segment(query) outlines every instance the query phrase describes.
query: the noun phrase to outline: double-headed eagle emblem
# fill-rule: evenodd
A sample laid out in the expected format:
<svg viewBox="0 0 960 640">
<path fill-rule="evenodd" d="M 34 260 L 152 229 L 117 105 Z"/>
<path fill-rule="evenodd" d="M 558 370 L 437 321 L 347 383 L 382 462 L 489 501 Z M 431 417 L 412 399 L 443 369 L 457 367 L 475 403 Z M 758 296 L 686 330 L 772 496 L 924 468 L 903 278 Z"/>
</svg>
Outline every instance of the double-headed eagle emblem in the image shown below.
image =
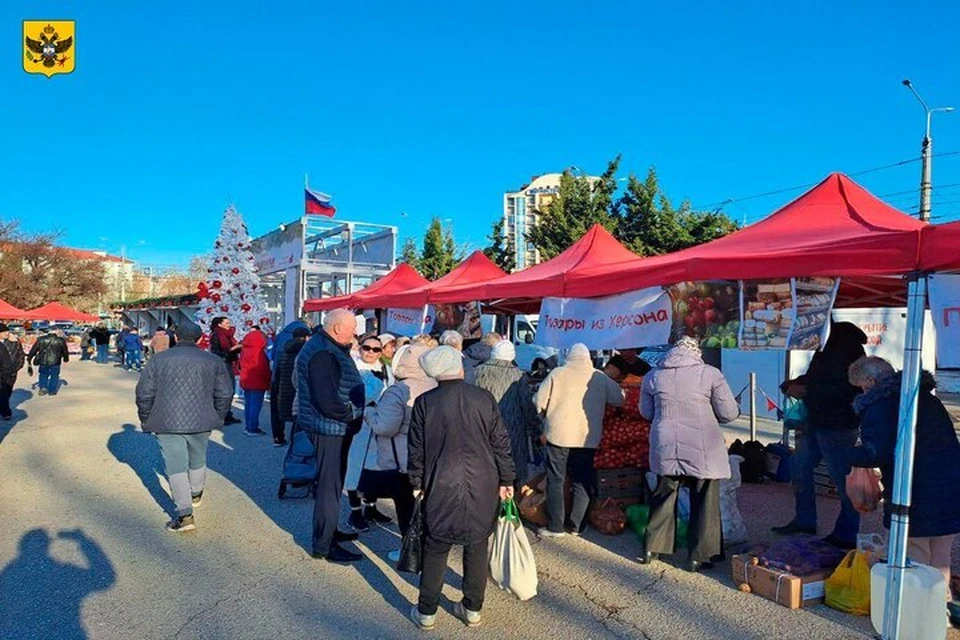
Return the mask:
<svg viewBox="0 0 960 640">
<path fill-rule="evenodd" d="M 53 23 L 48 23 L 40 29 L 40 23 L 24 23 L 24 67 L 26 71 L 34 73 L 42 73 L 48 76 L 58 73 L 68 73 L 73 70 L 72 50 L 74 42 L 73 31 L 74 22 L 58 22 L 56 27 Z M 61 34 L 65 29 L 71 33 Z"/>
</svg>

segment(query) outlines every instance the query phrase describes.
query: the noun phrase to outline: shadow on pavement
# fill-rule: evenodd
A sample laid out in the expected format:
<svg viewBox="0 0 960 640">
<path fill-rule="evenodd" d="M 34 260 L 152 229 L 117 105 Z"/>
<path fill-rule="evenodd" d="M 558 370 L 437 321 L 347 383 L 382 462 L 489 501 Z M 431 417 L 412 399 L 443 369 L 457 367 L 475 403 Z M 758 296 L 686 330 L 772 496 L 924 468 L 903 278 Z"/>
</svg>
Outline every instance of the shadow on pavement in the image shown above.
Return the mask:
<svg viewBox="0 0 960 640">
<path fill-rule="evenodd" d="M 25 533 L 20 540 L 18 556 L 0 572 L 0 610 L 6 613 L 0 617 L 0 636 L 6 640 L 49 638 L 85 639 L 87 635 L 81 620 L 81 610 L 84 598 L 96 592 L 106 590 L 114 584 L 116 576 L 113 566 L 99 545 L 80 530 L 59 531 L 53 539 L 46 530 L 38 528 Z M 75 542 L 88 568 L 53 558 L 49 553 L 53 540 Z"/>
<path fill-rule="evenodd" d="M 27 418 L 29 414 L 18 406 L 20 405 L 33 397 L 33 392 L 25 389 L 15 389 L 11 395 L 10 404 L 13 414 L 13 420 L 9 422 L 0 423 L 0 443 L 2 443 L 6 436 L 10 433 L 17 423 Z"/>
<path fill-rule="evenodd" d="M 124 424 L 122 430 L 109 436 L 107 447 L 118 461 L 128 465 L 136 474 L 155 502 L 172 518 L 175 513 L 175 505 L 170 495 L 160 482 L 159 476 L 164 474 L 163 463 L 158 444 L 153 436 L 141 431 L 131 424 Z"/>
</svg>

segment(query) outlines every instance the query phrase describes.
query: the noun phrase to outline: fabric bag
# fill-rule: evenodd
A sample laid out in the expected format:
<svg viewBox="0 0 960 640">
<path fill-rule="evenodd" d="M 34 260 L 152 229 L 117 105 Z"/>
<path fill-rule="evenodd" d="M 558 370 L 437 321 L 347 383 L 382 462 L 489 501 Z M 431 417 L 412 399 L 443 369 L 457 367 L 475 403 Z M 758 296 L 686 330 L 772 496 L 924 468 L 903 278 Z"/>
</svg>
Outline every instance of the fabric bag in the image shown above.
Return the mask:
<svg viewBox="0 0 960 640">
<path fill-rule="evenodd" d="M 730 478 L 720 480 L 720 504 L 723 538 L 725 546 L 744 543 L 748 541 L 748 533 L 744 518 L 739 509 L 738 498 L 738 491 L 741 484 L 740 468 L 744 457 L 734 454 L 730 454 L 729 459 L 731 474 Z"/>
<path fill-rule="evenodd" d="M 401 484 L 401 473 L 395 440 L 391 439 L 392 451 L 394 458 L 395 469 L 387 470 L 374 470 L 365 468 L 367 458 L 371 444 L 377 442 L 377 437 L 371 433 L 364 458 L 356 491 L 369 501 L 392 496 L 395 488 Z"/>
<path fill-rule="evenodd" d="M 844 559 L 834 572 L 825 582 L 825 603 L 832 608 L 849 614 L 865 616 L 871 613 L 870 591 L 871 585 L 870 567 L 866 555 L 862 552 L 854 550 L 848 552 Z"/>
<path fill-rule="evenodd" d="M 861 513 L 874 512 L 882 499 L 882 489 L 879 479 L 879 474 L 877 470 L 869 468 L 854 467 L 847 476 L 845 481 L 847 495 L 856 510 Z"/>
<path fill-rule="evenodd" d="M 500 513 L 489 553 L 489 562 L 490 576 L 500 588 L 509 591 L 522 601 L 533 598 L 537 594 L 538 578 L 534 554 L 526 536 L 525 530 L 519 519 L 519 511 L 513 499 L 501 502 Z"/>
<path fill-rule="evenodd" d="M 397 564 L 397 571 L 419 574 L 422 569 L 423 558 L 422 553 L 424 526 L 422 499 L 422 493 L 416 499 L 410 525 L 406 535 L 402 539 L 400 558 Z"/>
</svg>

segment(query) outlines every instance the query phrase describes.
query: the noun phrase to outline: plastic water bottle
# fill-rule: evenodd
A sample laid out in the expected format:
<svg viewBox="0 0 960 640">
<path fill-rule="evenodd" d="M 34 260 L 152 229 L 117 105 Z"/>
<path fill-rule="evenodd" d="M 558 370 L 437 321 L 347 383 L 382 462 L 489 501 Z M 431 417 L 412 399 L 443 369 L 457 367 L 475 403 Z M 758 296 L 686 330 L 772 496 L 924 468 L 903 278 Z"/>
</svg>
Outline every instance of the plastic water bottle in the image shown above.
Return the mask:
<svg viewBox="0 0 960 640">
<path fill-rule="evenodd" d="M 930 566 L 908 561 L 908 567 L 903 573 L 903 591 L 901 602 L 900 639 L 905 640 L 941 640 L 946 638 L 947 628 L 947 583 L 941 571 Z M 888 565 L 884 562 L 878 562 L 871 570 L 871 622 L 878 633 L 882 634 L 888 573 Z"/>
</svg>

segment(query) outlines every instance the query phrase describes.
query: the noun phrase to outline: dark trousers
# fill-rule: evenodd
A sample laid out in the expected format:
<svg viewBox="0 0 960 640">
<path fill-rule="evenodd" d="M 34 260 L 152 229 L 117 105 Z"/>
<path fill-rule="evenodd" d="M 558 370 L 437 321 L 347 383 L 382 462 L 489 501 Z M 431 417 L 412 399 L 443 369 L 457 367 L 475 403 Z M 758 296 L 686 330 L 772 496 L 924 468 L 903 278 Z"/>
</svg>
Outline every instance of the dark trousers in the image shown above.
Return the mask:
<svg viewBox="0 0 960 640">
<path fill-rule="evenodd" d="M 809 430 L 797 432 L 796 449 L 791 459 L 791 475 L 796 498 L 796 523 L 806 527 L 817 528 L 817 508 L 814 472 L 821 460 L 825 460 L 828 473 L 837 488 L 841 501 L 841 509 L 831 534 L 843 541 L 854 544 L 859 531 L 860 515 L 855 509 L 846 494 L 846 476 L 850 470 L 846 454 L 856 443 L 859 433 L 857 429 L 847 430 Z"/>
<path fill-rule="evenodd" d="M 342 491 L 343 481 L 341 470 L 342 451 L 344 438 L 339 436 L 328 436 L 317 434 L 311 435 L 317 453 L 318 473 L 315 485 L 312 545 L 314 553 L 325 555 L 329 553 L 339 521 L 340 509 L 340 495 Z"/>
<path fill-rule="evenodd" d="M 12 416 L 12 410 L 10 405 L 10 401 L 13 390 L 13 384 L 4 382 L 5 383 L 0 383 L 0 417 L 5 418 Z"/>
<path fill-rule="evenodd" d="M 270 394 L 269 409 L 272 434 L 275 440 L 281 440 L 285 439 L 286 426 L 286 422 L 281 419 L 279 412 L 279 385 L 275 375 L 271 383 Z"/>
<path fill-rule="evenodd" d="M 341 490 L 345 480 L 345 478 L 348 466 L 349 453 L 355 434 L 348 431 L 348 432 L 345 436 L 341 438 L 342 442 L 342 450 L 340 454 L 340 482 Z"/>
<path fill-rule="evenodd" d="M 677 503 L 681 486 L 687 486 L 690 496 L 690 514 L 687 545 L 690 559 L 705 562 L 722 552 L 722 529 L 719 492 L 720 480 L 707 480 L 684 476 L 661 476 L 657 486 L 650 499 L 650 515 L 645 537 L 645 551 L 659 554 L 672 554 L 675 550 Z"/>
<path fill-rule="evenodd" d="M 232 365 L 225 362 L 225 365 L 228 371 L 230 377 L 231 399 L 230 401 L 231 405 L 225 417 L 225 421 L 233 421 L 234 417 L 232 411 L 233 398 L 236 392 L 236 383 L 235 376 Z"/>
<path fill-rule="evenodd" d="M 554 532 L 561 532 L 567 527 L 578 532 L 582 530 L 584 520 L 591 498 L 596 493 L 596 474 L 594 468 L 595 449 L 559 447 L 548 443 L 546 462 L 547 485 L 548 529 Z M 571 477 L 573 492 L 573 500 L 570 514 L 565 514 L 565 481 L 568 471 Z"/>
<path fill-rule="evenodd" d="M 378 499 L 389 499 L 393 501 L 397 514 L 397 519 L 400 530 L 401 536 L 405 535 L 410 525 L 415 503 L 408 474 L 403 473 L 382 472 L 386 473 L 392 473 L 392 479 L 389 488 L 385 487 L 381 492 L 376 494 L 366 493 L 362 494 L 356 491 L 348 491 L 348 497 L 351 509 L 358 510 L 365 506 L 375 506 Z M 369 470 L 363 470 L 362 474 L 376 473 Z M 361 476 L 360 486 L 364 486 L 363 474 Z"/>
<path fill-rule="evenodd" d="M 423 548 L 423 565 L 421 574 L 418 609 L 421 614 L 426 615 L 436 614 L 447 568 L 448 558 L 452 545 L 432 538 L 427 534 L 424 539 Z M 488 575 L 488 559 L 487 555 L 488 537 L 463 548 L 463 604 L 470 611 L 478 612 L 482 609 Z"/>
</svg>

